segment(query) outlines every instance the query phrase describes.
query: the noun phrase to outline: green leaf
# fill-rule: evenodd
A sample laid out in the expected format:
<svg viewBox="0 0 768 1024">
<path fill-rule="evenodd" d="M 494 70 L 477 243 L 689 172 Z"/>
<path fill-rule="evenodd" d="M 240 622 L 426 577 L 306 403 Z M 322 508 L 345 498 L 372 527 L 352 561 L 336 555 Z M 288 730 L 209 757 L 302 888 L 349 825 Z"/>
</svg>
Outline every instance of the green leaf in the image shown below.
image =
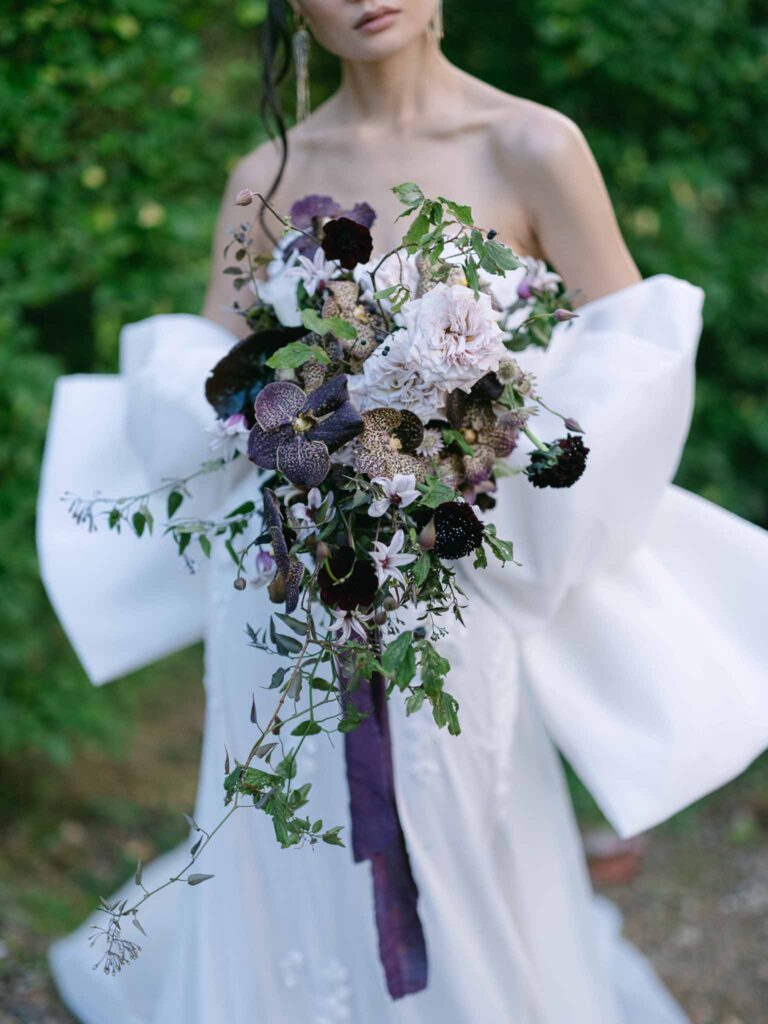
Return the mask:
<svg viewBox="0 0 768 1024">
<path fill-rule="evenodd" d="M 474 450 L 471 445 L 467 442 L 461 431 L 449 428 L 445 428 L 442 432 L 444 441 L 447 446 L 453 443 L 457 444 L 463 453 L 467 455 L 474 455 Z"/>
<path fill-rule="evenodd" d="M 283 634 L 277 633 L 274 622 L 274 618 L 270 617 L 269 635 L 270 639 L 277 649 L 278 654 L 285 656 L 286 655 L 299 653 L 302 648 L 302 644 L 293 637 Z"/>
<path fill-rule="evenodd" d="M 237 508 L 226 514 L 225 518 L 233 518 L 249 514 L 256 510 L 254 502 L 249 500 L 241 504 Z"/>
<path fill-rule="evenodd" d="M 141 537 L 144 531 L 146 520 L 144 515 L 141 511 L 137 511 L 132 515 L 131 522 L 135 533 L 137 537 Z"/>
<path fill-rule="evenodd" d="M 337 826 L 328 830 L 323 834 L 322 838 L 324 842 L 330 845 L 334 845 L 343 847 L 344 844 L 339 835 L 342 826 Z"/>
<path fill-rule="evenodd" d="M 504 564 L 508 561 L 514 562 L 513 542 L 503 540 L 497 537 L 494 524 L 485 525 L 484 538 L 495 557 Z"/>
<path fill-rule="evenodd" d="M 178 535 L 178 552 L 180 556 L 183 553 L 190 542 L 193 534 L 187 532 L 183 532 Z"/>
<path fill-rule="evenodd" d="M 416 672 L 416 661 L 413 643 L 413 632 L 405 631 L 386 647 L 381 656 L 381 663 L 386 675 L 393 679 L 400 690 L 404 690 L 414 677 Z"/>
<path fill-rule="evenodd" d="M 314 689 L 322 691 L 331 691 L 334 687 L 332 683 L 320 678 L 312 678 L 310 681 L 310 686 Z"/>
<path fill-rule="evenodd" d="M 456 492 L 446 484 L 435 477 L 427 477 L 424 483 L 419 485 L 419 489 L 422 493 L 421 504 L 429 508 L 435 508 L 442 503 L 453 500 L 457 497 Z"/>
<path fill-rule="evenodd" d="M 307 623 L 289 615 L 284 613 L 275 613 L 276 617 L 280 619 L 283 623 L 297 635 L 302 636 L 306 636 Z"/>
<path fill-rule="evenodd" d="M 178 491 L 174 490 L 169 493 L 167 501 L 167 512 L 168 518 L 172 518 L 183 502 L 184 498 L 184 495 Z"/>
<path fill-rule="evenodd" d="M 202 534 L 199 537 L 199 544 L 206 558 L 210 558 L 211 554 L 212 547 L 211 543 L 209 539 L 206 535 Z"/>
<path fill-rule="evenodd" d="M 309 345 L 301 341 L 294 341 L 279 349 L 265 362 L 271 369 L 294 369 L 311 360 L 324 364 L 328 364 L 330 360 L 326 352 L 317 345 Z M 312 313 L 316 316 L 313 311 L 305 309 L 304 313 Z M 320 321 L 325 324 L 330 321 Z"/>
<path fill-rule="evenodd" d="M 277 688 L 281 686 L 288 671 L 288 667 L 283 667 L 276 669 L 272 676 L 269 689 Z"/>
<path fill-rule="evenodd" d="M 414 714 L 420 710 L 424 703 L 426 697 L 426 693 L 422 687 L 418 687 L 405 701 L 406 713 L 408 715 Z"/>
<path fill-rule="evenodd" d="M 339 339 L 350 341 L 357 337 L 357 329 L 348 321 L 339 317 L 322 318 L 314 309 L 304 309 L 302 313 L 303 324 L 311 331 L 322 336 L 329 332 Z M 331 362 L 325 351 L 315 348 L 314 352 L 321 351 L 324 358 L 317 360 L 324 363 Z M 303 344 L 299 342 L 294 342 L 290 345 Z M 267 365 L 273 365 L 269 360 Z"/>
<path fill-rule="evenodd" d="M 446 206 L 453 217 L 460 223 L 466 226 L 473 226 L 473 221 L 472 212 L 469 206 L 459 204 L 440 196 L 438 199 Z"/>
<path fill-rule="evenodd" d="M 417 184 L 410 182 L 406 182 L 392 188 L 393 192 L 404 205 L 412 206 L 420 204 L 425 199 L 424 194 Z"/>
<path fill-rule="evenodd" d="M 304 736 L 315 735 L 321 732 L 322 730 L 321 726 L 316 722 L 312 720 L 308 720 L 301 722 L 292 730 L 291 735 L 298 736 Z"/>
<path fill-rule="evenodd" d="M 476 297 L 480 291 L 480 283 L 478 273 L 478 265 L 472 257 L 468 257 L 464 265 L 464 270 L 468 285 L 475 293 Z"/>
<path fill-rule="evenodd" d="M 417 587 L 421 587 L 426 580 L 432 567 L 432 560 L 428 552 L 423 552 L 413 567 L 413 576 Z"/>
<path fill-rule="evenodd" d="M 428 233 L 430 226 L 427 216 L 422 211 L 412 222 L 403 238 L 403 245 L 410 251 L 416 251 L 420 244 L 424 235 Z"/>
</svg>

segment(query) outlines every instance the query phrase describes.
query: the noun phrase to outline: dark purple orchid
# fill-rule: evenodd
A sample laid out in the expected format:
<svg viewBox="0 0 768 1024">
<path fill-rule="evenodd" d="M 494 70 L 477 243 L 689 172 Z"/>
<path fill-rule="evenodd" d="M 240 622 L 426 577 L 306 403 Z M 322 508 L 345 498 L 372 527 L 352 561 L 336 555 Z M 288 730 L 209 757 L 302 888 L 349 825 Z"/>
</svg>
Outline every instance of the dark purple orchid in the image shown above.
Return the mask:
<svg viewBox="0 0 768 1024">
<path fill-rule="evenodd" d="M 474 398 L 456 389 L 448 397 L 446 404 L 447 417 L 452 427 L 461 433 L 465 441 L 472 448 L 472 453 L 457 454 L 455 459 L 456 469 L 461 478 L 460 482 L 477 486 L 491 477 L 496 459 L 508 457 L 516 446 L 518 432 L 516 419 L 508 413 L 496 414 L 489 398 Z"/>
<path fill-rule="evenodd" d="M 256 422 L 249 435 L 248 453 L 250 460 L 263 469 L 278 469 L 293 484 L 308 487 L 316 486 L 326 477 L 330 468 L 330 453 L 354 438 L 363 428 L 362 418 L 348 398 L 346 376 L 342 374 L 332 378 L 308 395 L 296 384 L 286 381 L 271 382 L 259 393 L 254 408 Z"/>
<path fill-rule="evenodd" d="M 263 516 L 265 525 L 269 533 L 276 567 L 276 576 L 274 581 L 281 585 L 281 591 L 284 596 L 286 613 L 290 614 L 297 608 L 300 595 L 300 585 L 303 574 L 303 566 L 297 559 L 290 556 L 289 549 L 284 530 L 283 520 L 278 502 L 273 492 L 266 487 L 263 492 Z"/>
<path fill-rule="evenodd" d="M 370 230 L 376 218 L 376 212 L 365 202 L 355 204 L 350 210 L 345 210 L 332 197 L 312 194 L 294 202 L 290 209 L 290 221 L 298 229 L 320 236 L 324 222 L 332 218 L 345 217 Z M 302 234 L 291 247 L 312 258 L 319 244 Z"/>
</svg>

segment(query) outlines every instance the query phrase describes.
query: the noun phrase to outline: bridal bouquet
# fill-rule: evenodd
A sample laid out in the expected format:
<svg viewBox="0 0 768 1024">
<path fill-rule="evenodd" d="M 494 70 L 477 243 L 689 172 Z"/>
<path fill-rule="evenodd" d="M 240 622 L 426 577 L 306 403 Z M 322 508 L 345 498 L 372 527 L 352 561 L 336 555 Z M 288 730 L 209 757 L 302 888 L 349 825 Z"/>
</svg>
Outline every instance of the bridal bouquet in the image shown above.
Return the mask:
<svg viewBox="0 0 768 1024">
<path fill-rule="evenodd" d="M 321 842 L 343 846 L 340 829 L 306 814 L 310 785 L 299 785 L 301 748 L 306 736 L 343 733 L 349 781 L 354 856 L 373 861 L 382 956 L 393 996 L 399 994 L 391 946 L 418 963 L 425 959 L 414 890 L 394 799 L 385 704 L 401 694 L 408 714 L 430 713 L 437 727 L 460 732 L 459 705 L 447 688 L 451 666 L 439 649 L 446 621 L 463 619 L 456 561 L 469 558 L 478 571 L 492 558 L 513 562 L 513 545 L 484 520 L 500 476 L 521 471 L 535 487 L 569 487 L 583 473 L 587 455 L 578 423 L 564 418 L 564 436 L 542 442 L 529 424 L 542 398 L 513 355 L 529 345 L 546 345 L 555 323 L 573 318 L 561 280 L 536 260 L 520 260 L 490 231 L 475 226 L 470 208 L 441 197 L 428 199 L 414 183 L 394 188 L 410 224 L 397 248 L 373 257 L 373 210 L 363 202 L 346 211 L 329 197 L 313 195 L 296 202 L 285 219 L 249 189 L 238 194 L 241 207 L 261 201 L 285 228 L 270 260 L 257 257 L 247 223 L 232 232 L 235 307 L 252 330 L 211 371 L 204 391 L 217 416 L 210 460 L 185 479 L 165 482 L 169 532 L 188 561 L 195 544 L 204 557 L 221 540 L 234 562 L 234 587 L 265 586 L 279 612 L 247 627 L 251 645 L 276 655 L 278 668 L 262 684 L 275 692 L 274 708 L 265 722 L 251 709 L 258 736 L 247 756 L 225 763 L 226 816 L 245 801 L 269 816 L 282 847 Z M 246 457 L 254 466 L 254 497 L 217 521 L 182 516 L 194 477 Z M 110 503 L 102 513 L 113 530 L 126 525 L 139 535 L 153 528 L 149 494 Z M 116 942 L 121 917 L 133 917 L 150 890 L 134 905 L 102 906 L 110 915 L 108 969 L 114 970 L 137 952 Z M 180 879 L 197 885 L 211 876 L 188 873 L 215 831 L 191 822 L 200 834 Z M 514 469 L 506 462 L 523 432 L 535 445 L 527 465 Z M 73 501 L 72 514 L 93 526 L 95 502 Z"/>
</svg>

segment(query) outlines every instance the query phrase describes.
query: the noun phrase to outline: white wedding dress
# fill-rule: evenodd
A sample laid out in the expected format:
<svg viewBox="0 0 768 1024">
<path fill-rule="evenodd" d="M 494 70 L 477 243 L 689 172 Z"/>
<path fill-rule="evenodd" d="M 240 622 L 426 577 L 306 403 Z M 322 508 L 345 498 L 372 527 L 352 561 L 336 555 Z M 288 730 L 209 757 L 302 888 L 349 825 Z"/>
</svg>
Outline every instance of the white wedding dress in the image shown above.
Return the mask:
<svg viewBox="0 0 768 1024">
<path fill-rule="evenodd" d="M 195 889 L 176 884 L 149 901 L 141 916 L 147 934 L 140 959 L 112 979 L 92 970 L 89 924 L 53 944 L 49 957 L 62 998 L 84 1024 L 402 1024 L 684 1024 L 685 1020 L 644 959 L 621 939 L 615 909 L 594 901 L 554 742 L 566 753 L 622 835 L 644 830 L 736 775 L 768 744 L 768 633 L 765 622 L 768 540 L 767 533 L 671 484 L 690 422 L 701 290 L 661 275 L 582 307 L 578 321 L 557 328 L 549 350 L 525 352 L 519 361 L 538 376 L 546 402 L 581 421 L 591 453 L 585 476 L 570 491 L 536 490 L 519 476 L 502 480 L 494 519 L 523 564 L 472 571 L 469 558 L 458 570 L 470 599 L 465 630 L 456 626 L 441 647 L 453 666 L 449 687 L 461 701 L 462 736 L 439 732 L 425 711 L 407 720 L 396 695 L 391 710 L 398 805 L 420 898 L 431 972 L 426 991 L 390 1002 L 378 959 L 368 863 L 354 865 L 349 848 L 278 849 L 268 818 L 253 809 L 238 810 L 195 868 L 216 877 Z M 264 624 L 271 609 L 264 590 L 235 591 L 230 558 L 221 551 L 190 577 L 169 539 L 121 537 L 72 525 L 60 494 L 133 494 L 193 468 L 206 457 L 212 415 L 201 390 L 206 373 L 236 339 L 197 315 L 160 315 L 123 328 L 119 376 L 72 376 L 57 382 L 38 510 L 42 572 L 52 601 L 91 679 L 100 684 L 203 637 L 206 645 L 206 724 L 196 819 L 208 827 L 221 817 L 224 749 L 241 758 L 252 744 L 251 694 L 265 713 L 275 697 L 261 689 L 274 669 L 270 657 L 247 646 L 244 623 Z M 309 739 L 299 779 L 312 782 L 312 814 L 331 824 L 349 823 L 342 745 Z M 238 459 L 226 472 L 207 477 L 196 491 L 198 509 L 227 511 L 257 492 L 255 470 Z M 185 859 L 188 843 L 145 869 L 147 886 L 171 876 Z M 539 416 L 537 432 L 546 439 L 563 435 L 561 422 L 548 414 Z M 512 460 L 525 460 L 525 443 Z"/>
</svg>

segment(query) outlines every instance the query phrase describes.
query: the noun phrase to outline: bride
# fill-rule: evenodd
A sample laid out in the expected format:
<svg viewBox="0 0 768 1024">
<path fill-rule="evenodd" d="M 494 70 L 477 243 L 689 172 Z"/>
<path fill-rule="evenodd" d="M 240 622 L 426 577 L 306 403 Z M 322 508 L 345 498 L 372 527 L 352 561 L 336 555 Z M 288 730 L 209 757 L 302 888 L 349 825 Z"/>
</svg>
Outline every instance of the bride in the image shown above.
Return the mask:
<svg viewBox="0 0 768 1024">
<path fill-rule="evenodd" d="M 57 385 L 41 488 L 38 538 L 42 570 L 52 600 L 92 681 L 99 684 L 204 637 L 207 719 L 195 820 L 209 826 L 221 817 L 223 750 L 246 751 L 251 744 L 250 703 L 270 700 L 258 682 L 271 668 L 268 654 L 247 647 L 243 624 L 265 622 L 270 608 L 264 590 L 235 591 L 226 553 L 189 578 L 167 539 L 134 542 L 103 531 L 93 537 L 74 527 L 58 499 L 63 492 L 138 493 L 165 477 L 187 473 L 205 458 L 212 414 L 201 395 L 206 373 L 246 330 L 222 253 L 239 213 L 232 203 L 242 189 L 266 190 L 281 211 L 306 193 L 329 193 L 347 209 L 364 199 L 377 210 L 375 241 L 383 252 L 400 240 L 391 185 L 412 179 L 427 192 L 471 202 L 477 222 L 493 228 L 517 253 L 549 261 L 579 297 L 579 320 L 556 328 L 550 347 L 520 356 L 550 401 L 585 424 L 593 456 L 583 479 L 570 491 L 534 492 L 516 476 L 500 481 L 494 517 L 502 535 L 514 538 L 519 565 L 460 572 L 469 600 L 466 626 L 443 640 L 462 709 L 463 734 L 450 738 L 391 702 L 398 807 L 418 888 L 431 972 L 427 989 L 392 1002 L 378 962 L 368 866 L 331 847 L 282 851 L 262 814 L 236 814 L 206 851 L 201 870 L 215 877 L 195 889 L 173 884 L 146 905 L 141 957 L 112 978 L 91 970 L 90 928 L 98 914 L 51 947 L 51 965 L 64 1001 L 84 1024 L 245 1024 L 250 1021 L 379 1024 L 683 1024 L 685 1018 L 641 956 L 621 939 L 615 909 L 593 898 L 554 743 L 569 757 L 619 831 L 627 836 L 650 827 L 739 773 L 768 742 L 767 640 L 756 597 L 768 576 L 768 546 L 764 532 L 671 484 L 689 425 L 702 296 L 699 288 L 665 275 L 641 281 L 620 233 L 596 164 L 577 126 L 553 110 L 499 92 L 450 65 L 439 50 L 441 12 L 432 0 L 297 0 L 294 11 L 269 0 L 265 109 L 283 136 L 277 93 L 288 17 L 296 21 L 300 59 L 307 26 L 313 40 L 342 59 L 342 87 L 279 145 L 268 143 L 241 159 L 225 188 L 203 316 L 159 315 L 123 328 L 119 377 L 64 377 Z M 329 821 L 349 822 L 342 748 L 310 738 L 301 770 L 318 812 Z M 238 462 L 194 493 L 200 509 L 231 508 L 254 492 L 254 476 L 239 472 Z M 144 885 L 160 884 L 185 864 L 189 842 L 145 868 Z M 260 237 L 266 255 L 274 244 L 262 224 Z"/>
</svg>

